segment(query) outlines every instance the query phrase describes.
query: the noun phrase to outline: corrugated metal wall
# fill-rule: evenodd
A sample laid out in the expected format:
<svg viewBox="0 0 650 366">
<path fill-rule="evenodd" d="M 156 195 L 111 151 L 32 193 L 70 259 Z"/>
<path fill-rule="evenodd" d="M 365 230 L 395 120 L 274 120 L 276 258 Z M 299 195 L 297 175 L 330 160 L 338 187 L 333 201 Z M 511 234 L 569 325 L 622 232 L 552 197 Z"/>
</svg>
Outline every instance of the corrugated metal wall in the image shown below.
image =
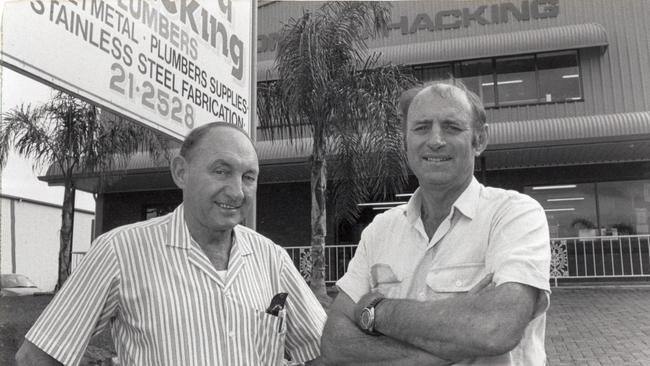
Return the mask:
<svg viewBox="0 0 650 366">
<path fill-rule="evenodd" d="M 409 43 L 425 42 L 452 38 L 511 32 L 575 24 L 598 23 L 604 26 L 608 35 L 609 46 L 604 51 L 599 48 L 580 49 L 580 63 L 583 79 L 584 101 L 497 108 L 488 110 L 488 121 L 497 122 L 643 111 L 650 111 L 650 11 L 650 0 L 558 0 L 559 12 L 558 17 L 523 21 L 511 20 L 506 23 L 481 25 L 474 23 L 465 28 L 433 31 L 421 30 L 411 34 L 402 35 L 399 29 L 391 31 L 389 37 L 369 41 L 369 47 L 379 47 Z M 417 14 L 426 13 L 433 20 L 437 11 L 467 8 L 473 9 L 487 4 L 486 16 L 489 20 L 490 5 L 503 4 L 508 1 L 423 1 L 393 1 L 392 22 L 399 22 L 402 16 L 407 16 L 410 28 Z M 276 2 L 259 8 L 259 20 L 258 33 L 263 35 L 279 31 L 282 23 L 286 23 L 289 18 L 301 16 L 303 10 L 317 7 L 320 3 L 290 2 Z M 536 1 L 510 1 L 517 8 L 526 7 Z M 274 58 L 272 51 L 258 54 L 260 62 Z"/>
</svg>

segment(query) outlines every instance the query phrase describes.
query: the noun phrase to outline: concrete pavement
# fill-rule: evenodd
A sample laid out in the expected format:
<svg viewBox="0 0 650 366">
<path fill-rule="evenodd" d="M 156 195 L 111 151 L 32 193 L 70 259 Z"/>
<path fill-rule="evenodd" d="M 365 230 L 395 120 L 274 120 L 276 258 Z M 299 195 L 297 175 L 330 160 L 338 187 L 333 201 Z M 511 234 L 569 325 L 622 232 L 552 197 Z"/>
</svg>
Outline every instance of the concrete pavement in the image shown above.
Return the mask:
<svg viewBox="0 0 650 366">
<path fill-rule="evenodd" d="M 650 287 L 629 287 L 613 287 L 552 288 L 551 303 L 547 316 L 546 348 L 549 366 L 591 366 L 650 365 Z"/>
</svg>

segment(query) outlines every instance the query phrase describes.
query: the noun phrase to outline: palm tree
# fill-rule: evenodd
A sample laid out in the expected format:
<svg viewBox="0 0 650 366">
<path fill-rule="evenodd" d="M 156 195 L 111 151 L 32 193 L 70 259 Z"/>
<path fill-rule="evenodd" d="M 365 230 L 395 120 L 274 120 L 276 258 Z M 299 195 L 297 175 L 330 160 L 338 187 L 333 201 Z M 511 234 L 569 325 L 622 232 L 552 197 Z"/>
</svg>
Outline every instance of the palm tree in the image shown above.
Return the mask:
<svg viewBox="0 0 650 366">
<path fill-rule="evenodd" d="M 356 203 L 397 191 L 406 181 L 407 171 L 402 145 L 402 136 L 396 104 L 402 90 L 414 84 L 414 79 L 395 65 L 378 65 L 378 54 L 367 55 L 366 39 L 377 35 L 386 26 L 390 11 L 384 4 L 363 2 L 330 2 L 313 12 L 306 11 L 301 18 L 291 20 L 283 27 L 275 61 L 279 76 L 278 80 L 258 86 L 258 109 L 260 125 L 270 138 L 288 138 L 293 141 L 309 136 L 312 140 L 311 167 L 311 266 L 310 287 L 323 303 L 328 301 L 324 279 L 324 250 L 326 229 L 327 159 L 331 158 L 337 216 L 351 222 L 359 216 Z"/>
<path fill-rule="evenodd" d="M 60 234 L 59 268 L 56 290 L 60 289 L 70 273 L 74 211 L 75 184 L 73 174 L 80 172 L 102 173 L 115 166 L 125 165 L 129 156 L 136 151 L 147 150 L 156 158 L 168 150 L 168 145 L 171 141 L 161 135 L 108 113 L 99 113 L 97 107 L 62 92 L 55 92 L 50 101 L 37 106 L 27 105 L 16 107 L 4 114 L 0 126 L 0 169 L 6 163 L 8 152 L 12 147 L 20 155 L 33 160 L 36 168 L 53 165 L 60 170 L 64 179 L 64 195 L 62 207 L 62 220 Z"/>
</svg>

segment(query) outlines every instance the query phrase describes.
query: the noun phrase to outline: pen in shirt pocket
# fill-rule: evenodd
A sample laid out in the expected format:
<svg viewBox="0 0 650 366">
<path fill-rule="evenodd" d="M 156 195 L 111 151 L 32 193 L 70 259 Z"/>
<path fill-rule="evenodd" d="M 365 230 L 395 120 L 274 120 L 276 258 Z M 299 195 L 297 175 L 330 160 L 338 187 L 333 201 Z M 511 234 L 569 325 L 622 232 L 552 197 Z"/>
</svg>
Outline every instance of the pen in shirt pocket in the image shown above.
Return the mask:
<svg viewBox="0 0 650 366">
<path fill-rule="evenodd" d="M 278 332 L 280 334 L 284 333 L 286 329 L 286 321 L 285 323 L 286 315 L 286 309 L 283 309 L 279 311 L 279 316 L 278 314 L 279 319 Z"/>
<path fill-rule="evenodd" d="M 266 310 L 268 314 L 279 317 L 279 324 L 278 333 L 281 333 L 283 329 L 283 324 L 286 313 L 285 307 L 287 296 L 288 298 L 288 293 L 278 293 L 273 297 L 269 306 Z"/>
</svg>

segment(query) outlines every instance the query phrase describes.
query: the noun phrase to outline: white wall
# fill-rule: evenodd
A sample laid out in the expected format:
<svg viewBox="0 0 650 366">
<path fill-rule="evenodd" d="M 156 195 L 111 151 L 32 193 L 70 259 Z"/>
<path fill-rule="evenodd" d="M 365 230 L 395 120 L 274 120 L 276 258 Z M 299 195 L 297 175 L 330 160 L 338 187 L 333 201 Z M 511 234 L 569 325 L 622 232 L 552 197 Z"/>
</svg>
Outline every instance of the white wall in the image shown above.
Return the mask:
<svg viewBox="0 0 650 366">
<path fill-rule="evenodd" d="M 61 208 L 27 201 L 14 200 L 15 209 L 14 213 L 15 225 L 15 253 L 12 253 L 11 234 L 10 198 L 2 197 L 1 258 L 1 273 L 11 273 L 12 255 L 15 255 L 16 265 L 15 272 L 26 275 L 44 290 L 53 290 L 58 276 L 58 257 L 60 241 L 59 233 L 61 224 Z M 73 240 L 73 251 L 85 252 L 89 248 L 92 235 L 91 231 L 94 215 L 82 212 L 76 212 L 75 216 Z"/>
</svg>

